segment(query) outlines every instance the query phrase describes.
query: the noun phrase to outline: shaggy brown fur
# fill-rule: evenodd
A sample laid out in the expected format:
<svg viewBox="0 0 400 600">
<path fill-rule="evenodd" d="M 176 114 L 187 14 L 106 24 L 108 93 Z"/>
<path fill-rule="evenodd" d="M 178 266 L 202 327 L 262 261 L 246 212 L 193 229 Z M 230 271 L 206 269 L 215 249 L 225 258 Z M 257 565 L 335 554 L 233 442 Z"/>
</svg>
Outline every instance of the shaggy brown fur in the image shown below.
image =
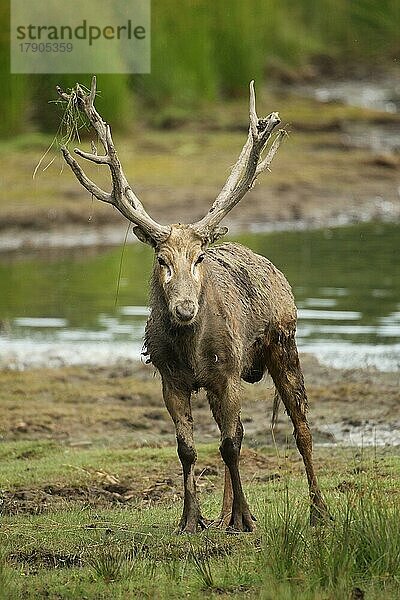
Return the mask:
<svg viewBox="0 0 400 600">
<path fill-rule="evenodd" d="M 147 354 L 162 376 L 164 400 L 175 424 L 179 453 L 184 475 L 184 507 L 180 527 L 181 531 L 194 532 L 198 526 L 205 527 L 196 495 L 194 469 L 196 458 L 190 400 L 193 392 L 205 387 L 212 412 L 221 431 L 221 454 L 226 466 L 224 499 L 220 523 L 241 531 L 253 531 L 254 522 L 242 490 L 238 464 L 243 432 L 240 416 L 241 379 L 253 383 L 260 380 L 266 371 L 271 374 L 278 392 L 294 425 L 294 435 L 305 465 L 310 491 L 312 522 L 328 513 L 318 487 L 312 464 L 312 440 L 306 417 L 307 399 L 295 341 L 296 309 L 290 286 L 281 272 L 267 259 L 238 244 L 227 243 L 211 248 L 188 226 L 172 226 L 172 235 L 155 249 L 161 264 L 155 261 L 151 286 L 151 313 L 146 327 L 145 344 Z M 178 317 L 183 312 L 186 319 L 183 323 Z M 189 306 L 189 314 L 184 313 Z"/>
</svg>

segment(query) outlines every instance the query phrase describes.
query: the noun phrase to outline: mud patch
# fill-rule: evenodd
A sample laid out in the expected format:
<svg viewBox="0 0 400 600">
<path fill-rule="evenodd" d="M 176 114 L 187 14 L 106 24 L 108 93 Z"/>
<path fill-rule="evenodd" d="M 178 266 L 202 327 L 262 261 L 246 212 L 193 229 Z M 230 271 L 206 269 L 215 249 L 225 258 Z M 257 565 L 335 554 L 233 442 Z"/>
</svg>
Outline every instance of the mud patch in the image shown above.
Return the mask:
<svg viewBox="0 0 400 600">
<path fill-rule="evenodd" d="M 29 565 L 30 570 L 39 568 L 56 569 L 64 568 L 81 567 L 83 563 L 82 558 L 79 554 L 72 554 L 52 552 L 45 550 L 34 549 L 30 551 L 24 552 L 13 553 L 8 556 L 7 561 L 12 564 L 16 565 L 20 564 Z"/>
<path fill-rule="evenodd" d="M 12 490 L 1 490 L 0 495 L 0 515 L 11 516 L 22 514 L 36 515 L 64 509 L 72 505 L 88 508 L 104 509 L 130 504 L 136 507 L 146 508 L 167 503 L 182 502 L 183 495 L 182 480 L 178 459 L 175 468 L 171 476 L 164 477 L 157 473 L 153 475 L 152 480 L 142 476 L 138 480 L 128 479 L 120 481 L 112 476 L 106 475 L 104 480 L 95 485 L 66 486 L 53 484 L 35 488 L 19 488 Z M 277 460 L 275 456 L 268 456 L 244 447 L 241 454 L 241 465 L 242 479 L 245 484 L 254 481 L 274 483 L 282 476 L 277 472 Z M 200 495 L 211 493 L 218 489 L 222 490 L 223 484 L 224 465 L 216 452 L 215 461 L 204 465 L 200 459 L 195 472 L 197 487 Z M 294 459 L 289 459 L 285 464 L 285 469 L 300 470 L 301 466 L 297 454 Z"/>
<path fill-rule="evenodd" d="M 0 498 L 0 514 L 6 515 L 31 514 L 36 515 L 63 508 L 67 504 L 72 503 L 91 508 L 108 508 L 132 502 L 136 505 L 140 503 L 148 506 L 181 498 L 180 488 L 177 481 L 168 478 L 156 482 L 144 489 L 141 485 L 135 487 L 133 483 L 114 483 L 97 486 L 61 486 L 53 485 L 40 488 L 27 488 L 10 491 L 2 491 Z"/>
<path fill-rule="evenodd" d="M 345 420 L 320 426 L 321 431 L 331 437 L 330 446 L 334 440 L 337 444 L 344 444 L 348 446 L 364 447 L 365 446 L 400 446 L 400 421 L 395 421 L 386 423 L 371 421 L 367 419 L 363 420 L 343 419 Z M 325 442 L 319 441 L 320 445 Z"/>
</svg>

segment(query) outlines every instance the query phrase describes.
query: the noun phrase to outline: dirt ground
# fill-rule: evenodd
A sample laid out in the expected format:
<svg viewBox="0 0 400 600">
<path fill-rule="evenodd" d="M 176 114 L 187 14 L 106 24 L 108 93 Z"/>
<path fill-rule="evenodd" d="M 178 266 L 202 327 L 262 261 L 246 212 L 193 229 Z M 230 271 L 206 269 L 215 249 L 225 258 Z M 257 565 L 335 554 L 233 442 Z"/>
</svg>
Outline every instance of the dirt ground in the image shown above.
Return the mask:
<svg viewBox="0 0 400 600">
<path fill-rule="evenodd" d="M 1 393 L 0 436 L 4 440 L 39 439 L 65 440 L 69 444 L 89 444 L 95 439 L 129 440 L 139 446 L 151 443 L 171 444 L 174 440 L 173 426 L 162 400 L 160 380 L 151 366 L 135 363 L 116 367 L 72 367 L 30 370 L 21 372 L 0 371 Z M 399 392 L 400 374 L 367 370 L 339 370 L 319 364 L 315 356 L 304 354 L 302 360 L 310 406 L 309 417 L 316 443 L 332 443 L 344 440 L 345 434 L 360 428 L 378 430 L 383 426 L 393 430 L 393 437 L 399 426 Z M 243 407 L 242 416 L 246 431 L 246 445 L 254 448 L 271 444 L 270 423 L 274 388 L 270 377 L 255 385 L 243 384 Z M 218 442 L 218 430 L 212 418 L 204 393 L 194 394 L 192 403 L 197 440 L 203 442 Z M 275 434 L 277 440 L 282 443 L 292 432 L 286 413 L 281 408 Z M 336 439 L 335 424 L 342 424 L 342 434 Z M 377 432 L 376 444 L 380 445 L 388 440 L 380 440 Z"/>
<path fill-rule="evenodd" d="M 181 499 L 181 479 L 179 463 L 175 454 L 174 428 L 162 401 L 160 383 L 152 368 L 138 363 L 109 368 L 75 367 L 20 372 L 4 371 L 0 372 L 1 390 L 0 436 L 4 442 L 18 442 L 32 440 L 33 444 L 13 454 L 22 469 L 46 451 L 46 447 L 36 446 L 36 442 L 53 443 L 84 452 L 103 444 L 113 449 L 127 448 L 142 452 L 142 448 L 172 448 L 169 456 L 151 461 L 151 468 L 141 466 L 135 475 L 135 460 L 125 474 L 118 476 L 111 470 L 92 467 L 78 467 L 88 479 L 87 484 L 62 481 L 32 486 L 21 485 L 2 490 L 1 509 L 2 514 L 39 513 L 60 509 L 72 502 L 79 505 L 108 508 L 132 502 L 144 507 Z M 378 372 L 374 370 L 337 370 L 320 365 L 312 355 L 303 355 L 302 360 L 310 403 L 309 419 L 313 432 L 318 467 L 329 471 L 330 466 L 346 459 L 340 453 L 340 445 L 351 445 L 351 438 L 359 431 L 374 431 L 377 448 L 390 440 L 379 438 L 380 431 L 392 431 L 391 443 L 399 443 L 399 374 Z M 273 392 L 272 382 L 267 379 L 255 385 L 244 384 L 242 416 L 246 432 L 241 462 L 244 483 L 280 480 L 284 470 L 297 474 L 302 472 L 302 464 L 291 435 L 292 429 L 284 410 L 280 410 L 274 441 L 270 427 Z M 200 461 L 196 472 L 201 493 L 211 492 L 222 486 L 223 466 L 218 451 L 218 430 L 212 418 L 205 396 L 200 393 L 193 396 L 193 412 L 197 442 L 212 444 L 212 449 Z M 341 492 L 353 484 L 346 479 L 338 483 Z M 385 452 L 383 446 L 378 452 Z"/>
</svg>

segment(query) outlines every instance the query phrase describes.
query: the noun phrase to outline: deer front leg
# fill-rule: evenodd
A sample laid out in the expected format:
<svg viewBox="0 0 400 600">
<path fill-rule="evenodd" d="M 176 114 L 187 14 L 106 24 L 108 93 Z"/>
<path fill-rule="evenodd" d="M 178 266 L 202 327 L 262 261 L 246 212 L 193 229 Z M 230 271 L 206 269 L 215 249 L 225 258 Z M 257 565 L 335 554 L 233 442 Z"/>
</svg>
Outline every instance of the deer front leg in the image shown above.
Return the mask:
<svg viewBox="0 0 400 600">
<path fill-rule="evenodd" d="M 194 466 L 197 459 L 197 453 L 194 445 L 193 430 L 193 421 L 191 412 L 190 397 L 190 392 L 174 389 L 163 378 L 163 396 L 167 408 L 175 425 L 177 442 L 177 452 L 182 465 L 183 472 L 184 494 L 184 504 L 182 516 L 179 526 L 180 533 L 196 533 L 199 526 L 203 530 L 206 526 L 205 522 L 201 514 L 196 492 L 194 473 Z"/>
<path fill-rule="evenodd" d="M 233 385 L 230 392 L 219 395 L 209 393 L 208 397 L 212 411 L 221 432 L 221 441 L 220 450 L 225 466 L 225 479 L 222 511 L 218 521 L 218 525 L 227 527 L 235 531 L 253 531 L 255 527 L 254 523 L 255 519 L 251 514 L 242 488 L 239 469 L 239 461 L 243 432 L 243 428 L 240 418 L 240 411 L 239 390 Z"/>
</svg>

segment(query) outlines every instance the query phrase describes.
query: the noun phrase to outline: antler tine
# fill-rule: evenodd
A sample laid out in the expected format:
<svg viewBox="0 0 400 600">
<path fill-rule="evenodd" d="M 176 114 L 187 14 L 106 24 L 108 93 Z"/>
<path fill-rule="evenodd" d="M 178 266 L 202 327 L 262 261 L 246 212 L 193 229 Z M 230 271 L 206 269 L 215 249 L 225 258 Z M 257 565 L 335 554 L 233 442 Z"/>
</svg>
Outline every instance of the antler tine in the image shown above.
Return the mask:
<svg viewBox="0 0 400 600">
<path fill-rule="evenodd" d="M 94 103 L 96 94 L 97 86 L 97 80 L 95 75 L 93 75 L 91 83 L 91 88 L 89 96 L 89 99 L 88 97 L 91 106 L 94 107 Z"/>
<path fill-rule="evenodd" d="M 63 100 L 75 103 L 76 107 L 85 113 L 91 125 L 97 133 L 106 154 L 89 153 L 77 148 L 73 149 L 75 153 L 85 159 L 98 164 L 107 164 L 110 169 L 112 184 L 112 189 L 110 193 L 104 191 L 89 179 L 79 164 L 70 153 L 67 147 L 63 146 L 61 150 L 66 161 L 83 187 L 100 200 L 114 205 L 125 217 L 137 226 L 156 243 L 163 241 L 170 235 L 170 227 L 159 224 L 148 215 L 142 204 L 129 185 L 117 155 L 113 141 L 110 126 L 105 122 L 97 111 L 94 105 L 96 93 L 96 76 L 92 77 L 90 93 L 85 92 L 78 82 L 71 93 L 67 93 L 57 86 L 57 92 Z"/>
<path fill-rule="evenodd" d="M 254 80 L 251 80 L 250 85 L 249 111 L 250 125 L 250 130 L 254 138 L 257 134 L 258 117 L 256 111 L 256 104 L 254 84 Z"/>
<path fill-rule="evenodd" d="M 61 149 L 64 158 L 68 164 L 82 186 L 98 199 L 105 202 L 112 203 L 111 194 L 106 192 L 100 188 L 92 181 L 88 178 L 79 164 L 73 157 L 65 146 L 62 146 Z"/>
<path fill-rule="evenodd" d="M 269 167 L 286 132 L 280 131 L 272 144 L 266 157 L 261 161 L 261 156 L 271 136 L 273 129 L 281 122 L 277 112 L 273 112 L 264 119 L 259 119 L 256 112 L 254 81 L 250 81 L 249 117 L 249 131 L 247 139 L 237 161 L 233 167 L 226 182 L 206 216 L 199 221 L 193 224 L 193 228 L 202 236 L 213 240 L 227 231 L 218 231 L 217 226 L 222 220 L 253 186 L 258 175 Z"/>
<path fill-rule="evenodd" d="M 282 141 L 289 133 L 284 129 L 279 130 L 274 139 L 268 152 L 266 157 L 257 165 L 255 177 L 265 170 L 269 170 L 270 165 L 278 150 Z"/>
</svg>

